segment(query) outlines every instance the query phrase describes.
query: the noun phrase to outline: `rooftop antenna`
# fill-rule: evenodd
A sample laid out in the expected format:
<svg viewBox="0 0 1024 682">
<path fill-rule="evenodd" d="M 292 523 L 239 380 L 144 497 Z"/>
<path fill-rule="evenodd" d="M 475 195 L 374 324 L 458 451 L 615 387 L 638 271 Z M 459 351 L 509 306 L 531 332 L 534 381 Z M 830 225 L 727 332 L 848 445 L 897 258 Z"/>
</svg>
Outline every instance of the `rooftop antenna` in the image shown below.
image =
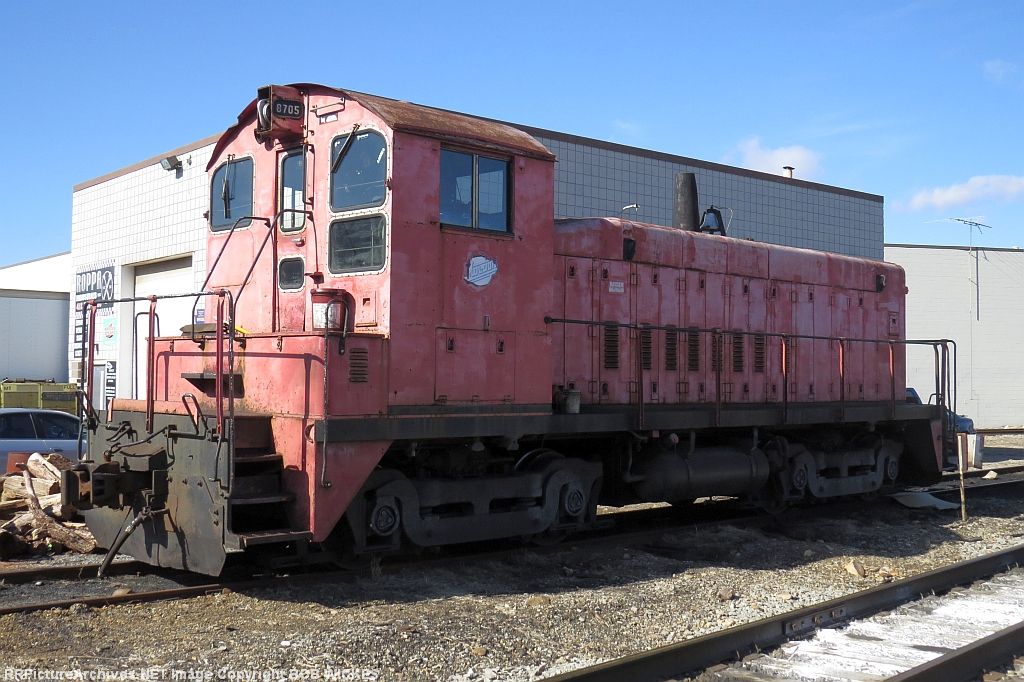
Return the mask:
<svg viewBox="0 0 1024 682">
<path fill-rule="evenodd" d="M 947 218 L 947 220 L 958 222 L 969 227 L 969 252 L 973 252 L 975 261 L 975 278 L 974 282 L 976 290 L 976 319 L 980 322 L 980 272 L 978 251 L 973 246 L 973 239 L 974 229 L 977 228 L 980 235 L 983 228 L 988 229 L 993 229 L 991 225 L 984 224 L 969 218 L 957 218 Z"/>
</svg>

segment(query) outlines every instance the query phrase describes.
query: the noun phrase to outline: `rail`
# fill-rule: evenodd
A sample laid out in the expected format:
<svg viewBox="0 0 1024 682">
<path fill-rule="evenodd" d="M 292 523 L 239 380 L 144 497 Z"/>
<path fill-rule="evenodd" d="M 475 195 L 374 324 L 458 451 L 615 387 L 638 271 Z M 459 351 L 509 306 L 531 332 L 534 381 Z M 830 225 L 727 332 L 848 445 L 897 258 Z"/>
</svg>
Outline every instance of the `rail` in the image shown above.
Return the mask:
<svg viewBox="0 0 1024 682">
<path fill-rule="evenodd" d="M 1024 561 L 1024 545 L 1018 545 L 1007 549 L 926 572 L 916 576 L 718 632 L 565 673 L 549 678 L 561 682 L 609 682 L 627 679 L 636 680 L 668 679 L 701 670 L 725 661 L 735 660 L 753 652 L 777 646 L 795 637 L 805 636 L 816 629 L 871 615 L 931 593 L 945 592 L 955 587 L 1011 569 Z M 941 674 L 928 677 L 908 677 L 904 679 L 948 679 Z"/>
<path fill-rule="evenodd" d="M 887 349 L 889 384 L 888 398 L 891 414 L 895 416 L 897 403 L 904 402 L 905 396 L 897 396 L 896 348 L 914 346 L 932 347 L 934 357 L 934 374 L 936 403 L 942 408 L 956 410 L 956 343 L 948 339 L 877 339 L 806 334 L 790 334 L 777 332 L 732 330 L 720 328 L 685 327 L 626 322 L 586 320 L 546 316 L 545 324 L 581 325 L 590 328 L 613 328 L 635 330 L 641 334 L 645 332 L 658 332 L 677 334 L 696 334 L 711 340 L 711 369 L 714 374 L 715 390 L 715 426 L 720 425 L 723 404 L 729 401 L 723 399 L 723 377 L 726 373 L 725 341 L 727 336 L 763 339 L 765 360 L 768 356 L 767 339 L 777 339 L 779 343 L 779 370 L 782 382 L 783 423 L 789 423 L 790 383 L 792 372 L 794 342 L 801 340 L 828 342 L 829 348 L 837 348 L 832 358 L 839 381 L 839 408 L 841 417 L 845 415 L 850 400 L 846 390 L 846 382 L 848 371 L 848 350 L 852 344 L 883 346 Z M 651 359 L 645 360 L 643 354 L 645 343 L 633 343 L 634 355 L 633 360 L 636 379 L 638 429 L 644 429 L 645 401 L 644 373 L 657 371 Z M 770 376 L 766 361 L 761 374 Z M 697 343 L 698 352 L 708 345 Z M 651 349 L 656 341 L 652 338 L 647 345 Z M 949 428 L 943 419 L 943 429 Z"/>
</svg>

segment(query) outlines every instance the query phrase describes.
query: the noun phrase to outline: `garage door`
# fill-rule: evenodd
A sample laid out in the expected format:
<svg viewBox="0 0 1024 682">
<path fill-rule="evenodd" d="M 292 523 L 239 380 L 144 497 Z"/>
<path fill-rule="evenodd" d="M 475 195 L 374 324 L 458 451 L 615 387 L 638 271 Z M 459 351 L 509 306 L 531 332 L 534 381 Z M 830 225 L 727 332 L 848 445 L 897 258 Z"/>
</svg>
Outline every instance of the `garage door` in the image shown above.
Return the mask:
<svg viewBox="0 0 1024 682">
<path fill-rule="evenodd" d="M 191 256 L 178 259 L 143 265 L 135 266 L 135 297 L 188 293 L 196 290 L 192 269 Z M 132 370 L 132 398 L 143 398 L 146 394 L 146 364 L 149 329 L 148 312 L 150 303 L 144 301 L 135 303 L 135 361 Z M 194 299 L 189 298 L 159 300 L 157 304 L 157 336 L 179 335 L 181 327 L 191 323 L 191 313 Z"/>
</svg>

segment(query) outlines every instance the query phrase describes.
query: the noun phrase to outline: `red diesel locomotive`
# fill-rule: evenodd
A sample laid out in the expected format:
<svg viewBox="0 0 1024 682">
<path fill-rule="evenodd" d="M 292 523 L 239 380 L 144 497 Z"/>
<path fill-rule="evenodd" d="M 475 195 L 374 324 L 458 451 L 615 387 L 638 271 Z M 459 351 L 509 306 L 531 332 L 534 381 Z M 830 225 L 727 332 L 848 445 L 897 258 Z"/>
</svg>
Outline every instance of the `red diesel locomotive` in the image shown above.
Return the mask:
<svg viewBox="0 0 1024 682">
<path fill-rule="evenodd" d="M 64 481 L 65 501 L 81 509 L 99 544 L 156 564 L 217 575 L 229 552 L 268 546 L 362 553 L 508 537 L 555 537 L 593 522 L 598 503 L 681 502 L 711 495 L 737 496 L 772 509 L 808 498 L 870 493 L 896 480 L 933 481 L 941 471 L 942 407 L 905 403 L 905 303 L 904 272 L 893 264 L 710 235 L 697 226 L 695 188 L 688 193 L 686 226 L 676 229 L 611 218 L 553 220 L 554 156 L 527 133 L 496 122 L 319 85 L 264 87 L 215 146 L 211 160 L 207 284 L 195 295 L 206 315 L 174 336 L 155 337 L 158 297 L 150 298 L 146 394 L 139 400 L 117 399 L 90 420 L 89 452 Z M 934 345 L 940 398 L 950 382 L 946 342 Z"/>
</svg>

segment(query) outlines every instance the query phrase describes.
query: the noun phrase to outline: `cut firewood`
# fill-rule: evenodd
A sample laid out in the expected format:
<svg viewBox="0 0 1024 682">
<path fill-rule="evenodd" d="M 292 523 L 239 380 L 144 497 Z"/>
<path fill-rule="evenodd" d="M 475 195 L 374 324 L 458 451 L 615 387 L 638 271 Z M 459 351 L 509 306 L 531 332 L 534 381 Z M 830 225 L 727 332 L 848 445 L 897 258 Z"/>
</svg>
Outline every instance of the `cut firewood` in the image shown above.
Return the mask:
<svg viewBox="0 0 1024 682">
<path fill-rule="evenodd" d="M 0 502 L 0 514 L 4 514 L 11 512 L 22 511 L 28 509 L 28 503 L 26 499 L 22 498 L 22 499 L 11 500 Z"/>
<path fill-rule="evenodd" d="M 34 491 L 33 480 L 29 471 L 24 471 L 23 476 L 26 486 L 34 528 L 44 531 L 47 536 L 74 551 L 82 553 L 92 552 L 96 547 L 95 538 L 87 531 L 75 530 L 64 526 L 48 516 L 42 509 Z"/>
<path fill-rule="evenodd" d="M 56 503 L 48 505 L 43 504 L 41 499 L 41 505 L 44 512 L 49 516 L 57 520 L 64 521 L 70 520 L 77 514 L 77 510 L 73 506 L 60 503 L 58 499 Z"/>
<path fill-rule="evenodd" d="M 27 510 L 30 507 L 26 498 L 19 499 L 0 502 L 0 515 Z M 39 498 L 40 504 L 45 510 L 49 507 L 61 504 L 61 496 L 59 492 L 54 494 L 46 495 Z"/>
<path fill-rule="evenodd" d="M 33 514 L 29 510 L 18 515 L 13 519 L 4 523 L 0 528 L 0 531 L 9 532 L 20 535 L 29 532 L 33 525 Z"/>
<path fill-rule="evenodd" d="M 42 456 L 46 461 L 60 471 L 70 470 L 76 464 L 60 454 L 54 453 L 49 453 Z"/>
<path fill-rule="evenodd" d="M 45 459 L 43 455 L 39 453 L 33 453 L 29 458 L 26 465 L 27 468 L 32 475 L 34 479 L 38 479 L 56 481 L 60 481 L 61 473 L 57 467 Z"/>
<path fill-rule="evenodd" d="M 3 496 L 5 500 L 23 499 L 29 497 L 27 490 L 27 486 L 31 486 L 35 496 L 45 496 L 59 492 L 59 483 L 56 481 L 33 478 L 26 478 L 22 476 L 9 476 L 4 480 L 3 491 Z"/>
</svg>

